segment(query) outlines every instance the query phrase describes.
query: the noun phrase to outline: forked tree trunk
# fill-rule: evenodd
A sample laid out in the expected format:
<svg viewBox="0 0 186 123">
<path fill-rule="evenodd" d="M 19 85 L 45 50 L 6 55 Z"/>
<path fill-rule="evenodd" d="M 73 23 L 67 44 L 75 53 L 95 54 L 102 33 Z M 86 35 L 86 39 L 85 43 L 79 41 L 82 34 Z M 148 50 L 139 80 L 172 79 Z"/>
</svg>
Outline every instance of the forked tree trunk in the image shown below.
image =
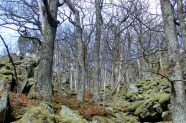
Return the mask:
<svg viewBox="0 0 186 123">
<path fill-rule="evenodd" d="M 168 47 L 169 65 L 169 72 L 171 87 L 171 102 L 173 117 L 172 116 L 173 123 L 185 123 L 186 121 L 186 97 L 185 90 L 184 88 L 185 84 L 183 80 L 182 71 L 181 66 L 179 60 L 179 53 L 177 36 L 176 31 L 176 27 L 174 22 L 173 11 L 169 0 L 160 0 L 161 4 L 162 16 L 163 14 L 164 28 L 165 36 L 168 41 Z"/>
<path fill-rule="evenodd" d="M 53 60 L 54 44 L 56 33 L 58 23 L 57 18 L 58 2 L 60 1 L 56 0 L 47 0 L 49 1 L 43 0 L 43 2 L 45 6 L 46 14 L 44 30 L 43 35 L 43 40 L 44 40 L 42 45 L 40 61 L 38 73 L 38 76 L 36 84 L 36 91 L 37 93 L 36 98 L 42 99 L 44 100 L 51 101 L 53 98 L 52 78 L 52 70 Z"/>
</svg>

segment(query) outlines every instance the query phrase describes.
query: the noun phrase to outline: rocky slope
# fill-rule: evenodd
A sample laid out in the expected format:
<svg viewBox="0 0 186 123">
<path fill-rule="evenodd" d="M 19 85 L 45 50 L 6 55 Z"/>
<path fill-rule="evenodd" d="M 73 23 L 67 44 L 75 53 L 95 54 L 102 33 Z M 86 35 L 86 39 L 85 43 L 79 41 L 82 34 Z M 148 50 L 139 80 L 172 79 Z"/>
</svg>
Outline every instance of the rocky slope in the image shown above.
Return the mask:
<svg viewBox="0 0 186 123">
<path fill-rule="evenodd" d="M 16 65 L 18 76 L 18 83 L 15 82 L 15 77 L 12 65 L 9 62 L 7 56 L 0 57 L 0 122 L 32 123 L 38 122 L 63 123 L 85 123 L 83 122 L 91 123 L 118 123 L 155 122 L 164 122 L 162 121 L 170 122 L 171 120 L 170 90 L 169 83 L 166 79 L 161 77 L 154 74 L 149 76 L 145 79 L 140 81 L 132 82 L 128 85 L 122 87 L 119 92 L 113 96 L 108 94 L 111 93 L 110 89 L 110 85 L 106 85 L 106 95 L 107 93 L 106 102 L 106 107 L 102 108 L 103 102 L 95 103 L 91 103 L 92 93 L 87 90 L 85 96 L 85 102 L 80 102 L 76 101 L 76 93 L 68 90 L 64 90 L 62 95 L 58 95 L 55 93 L 55 102 L 43 102 L 38 100 L 30 99 L 29 95 L 29 91 L 32 91 L 37 75 L 37 67 L 39 60 L 38 58 L 17 56 L 14 53 L 13 58 Z M 54 92 L 58 92 L 57 91 L 56 86 Z"/>
</svg>

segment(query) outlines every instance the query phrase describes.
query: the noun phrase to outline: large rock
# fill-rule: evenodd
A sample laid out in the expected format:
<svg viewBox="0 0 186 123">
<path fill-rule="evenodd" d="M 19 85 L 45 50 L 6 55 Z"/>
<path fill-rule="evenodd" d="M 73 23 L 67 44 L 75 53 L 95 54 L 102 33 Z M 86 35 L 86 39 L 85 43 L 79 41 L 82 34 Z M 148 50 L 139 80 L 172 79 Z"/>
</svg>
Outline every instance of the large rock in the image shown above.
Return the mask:
<svg viewBox="0 0 186 123">
<path fill-rule="evenodd" d="M 23 59 L 23 56 L 17 55 L 16 53 L 12 53 L 10 54 L 14 62 L 17 62 Z M 0 62 L 4 62 L 9 63 L 10 61 L 9 57 L 7 56 L 9 55 L 5 55 L 1 57 L 0 58 Z"/>
<path fill-rule="evenodd" d="M 137 86 L 133 84 L 130 84 L 129 89 L 128 87 L 128 92 L 138 92 L 139 90 Z"/>
<path fill-rule="evenodd" d="M 34 75 L 34 70 L 36 66 L 36 61 L 33 61 L 35 60 L 31 58 L 27 58 L 25 59 L 24 59 L 22 63 L 18 66 L 19 70 L 18 68 L 18 75 L 23 76 L 27 78 L 33 77 Z"/>
<path fill-rule="evenodd" d="M 18 93 L 22 93 L 28 81 L 27 78 L 19 76 L 18 79 L 17 92 Z"/>
<path fill-rule="evenodd" d="M 150 102 L 145 104 L 141 107 L 140 105 L 141 108 L 137 108 L 137 109 L 134 114 L 139 116 L 140 120 L 140 121 L 145 122 L 157 122 L 162 120 L 161 115 L 161 114 L 163 110 L 161 107 L 161 105 L 157 102 Z"/>
<path fill-rule="evenodd" d="M 162 113 L 162 119 L 165 121 L 172 121 L 172 113 L 170 111 L 166 111 Z"/>
<path fill-rule="evenodd" d="M 8 102 L 8 92 L 4 92 L 0 100 L 0 123 L 3 123 L 5 120 L 6 113 Z"/>
<path fill-rule="evenodd" d="M 75 122 L 80 123 L 84 123 L 85 122 L 80 116 L 78 113 L 79 112 L 76 112 L 63 105 L 62 104 L 62 108 L 59 114 L 62 116 L 68 117 L 69 119 L 73 119 Z"/>
<path fill-rule="evenodd" d="M 92 120 L 92 123 L 116 123 L 116 122 L 106 117 L 102 116 L 94 116 Z"/>
<path fill-rule="evenodd" d="M 11 90 L 11 86 L 13 79 L 12 75 L 6 75 L 0 74 L 0 91 L 5 90 Z"/>
<path fill-rule="evenodd" d="M 16 121 L 16 123 L 75 123 L 77 122 L 73 119 L 71 119 L 65 116 L 63 116 L 57 113 L 58 114 L 55 114 L 55 110 L 60 110 L 58 109 L 62 107 L 61 106 L 57 104 L 53 103 L 46 102 L 42 102 L 41 104 L 40 102 L 40 105 L 36 107 L 32 107 L 29 109 L 28 110 L 20 120 Z"/>
</svg>

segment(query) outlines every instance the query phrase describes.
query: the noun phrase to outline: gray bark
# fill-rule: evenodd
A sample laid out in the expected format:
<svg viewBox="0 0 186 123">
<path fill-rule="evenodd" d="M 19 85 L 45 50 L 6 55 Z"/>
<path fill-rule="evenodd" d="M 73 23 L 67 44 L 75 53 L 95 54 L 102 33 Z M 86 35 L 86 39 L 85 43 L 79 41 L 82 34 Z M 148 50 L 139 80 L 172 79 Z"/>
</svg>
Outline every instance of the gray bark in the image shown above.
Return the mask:
<svg viewBox="0 0 186 123">
<path fill-rule="evenodd" d="M 95 52 L 94 57 L 94 81 L 93 96 L 93 100 L 96 101 L 100 100 L 99 84 L 99 79 L 100 69 L 100 65 L 99 67 L 100 63 L 99 54 L 100 50 L 100 46 L 101 30 L 101 11 L 100 4 L 99 0 L 95 0 L 96 8 L 96 34 L 95 39 L 94 50 L 95 48 L 94 54 Z"/>
<path fill-rule="evenodd" d="M 58 92 L 59 96 L 62 92 L 62 85 L 60 77 L 60 69 L 59 56 L 60 52 L 59 51 L 59 45 L 57 40 L 55 40 L 56 42 L 56 48 L 57 52 L 56 50 L 57 54 L 57 57 L 56 55 L 57 58 L 56 57 L 57 64 L 57 75 L 56 73 L 57 77 L 57 82 L 59 86 Z"/>
<path fill-rule="evenodd" d="M 58 23 L 57 18 L 58 0 L 47 0 L 49 1 L 43 0 L 43 2 L 45 6 L 46 13 L 45 24 L 44 30 L 43 39 L 44 40 L 42 45 L 40 61 L 38 73 L 38 76 L 36 84 L 36 92 L 38 92 L 37 98 L 45 100 L 50 101 L 53 99 L 52 76 L 53 53 L 54 51 L 54 44 L 56 33 L 56 31 Z"/>
<path fill-rule="evenodd" d="M 74 6 L 71 2 L 70 0 L 65 0 L 65 1 L 68 5 L 69 7 L 75 15 L 76 21 L 76 41 L 78 48 L 78 55 L 77 57 L 78 63 L 80 67 L 79 72 L 78 70 L 78 74 L 80 74 L 81 76 L 79 84 L 79 87 L 77 100 L 82 101 L 84 100 L 85 88 L 85 68 L 84 53 L 84 48 L 82 38 L 82 30 L 80 22 L 80 19 L 79 12 Z M 81 74 L 80 73 L 81 71 Z"/>
<path fill-rule="evenodd" d="M 139 56 L 139 54 L 138 43 L 136 39 L 136 53 L 137 51 L 136 55 L 137 53 L 137 57 L 138 71 L 139 79 L 143 78 L 142 77 L 141 68 L 141 62 Z"/>
<path fill-rule="evenodd" d="M 183 81 L 182 70 L 180 66 L 179 57 L 178 41 L 177 40 L 176 27 L 174 22 L 173 11 L 171 7 L 170 1 L 166 0 L 160 0 L 161 4 L 162 16 L 163 14 L 164 28 L 165 36 L 168 41 L 168 47 L 169 65 L 169 73 L 171 85 L 171 103 L 172 107 L 173 117 L 172 116 L 173 123 L 185 123 L 186 121 L 186 96 L 184 88 L 185 84 Z"/>
<path fill-rule="evenodd" d="M 178 16 L 179 20 L 180 28 L 182 39 L 182 40 L 184 47 L 185 53 L 186 51 L 186 28 L 185 21 L 183 15 L 184 11 L 183 13 L 183 1 L 181 0 L 176 0 L 178 5 Z"/>
</svg>

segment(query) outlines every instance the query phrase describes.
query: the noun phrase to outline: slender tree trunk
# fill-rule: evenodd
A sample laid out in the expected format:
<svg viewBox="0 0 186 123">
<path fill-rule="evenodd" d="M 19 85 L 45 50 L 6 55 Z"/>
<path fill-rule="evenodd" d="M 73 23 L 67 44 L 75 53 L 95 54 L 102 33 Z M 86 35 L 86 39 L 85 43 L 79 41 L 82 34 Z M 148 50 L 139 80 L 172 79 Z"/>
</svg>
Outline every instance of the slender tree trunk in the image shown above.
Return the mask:
<svg viewBox="0 0 186 123">
<path fill-rule="evenodd" d="M 86 70 L 85 74 L 86 73 L 85 77 L 86 89 L 89 89 L 90 85 L 89 80 L 89 70 L 88 61 L 89 63 L 88 58 L 88 53 L 87 49 L 88 51 L 87 47 L 87 43 L 84 44 L 84 50 L 85 48 L 84 52 L 85 58 L 85 72 Z"/>
<path fill-rule="evenodd" d="M 107 73 L 107 63 L 105 62 L 104 76 L 104 89 L 103 102 L 103 107 L 105 107 L 105 103 L 106 95 L 106 83 L 107 75 L 106 77 Z"/>
<path fill-rule="evenodd" d="M 114 89 L 114 85 L 115 87 L 114 82 L 114 61 L 111 61 L 112 66 L 111 69 L 112 73 L 111 74 L 111 90 Z M 112 56 L 112 58 L 113 58 L 113 57 Z"/>
<path fill-rule="evenodd" d="M 73 90 L 73 75 L 71 65 L 70 68 L 70 90 Z"/>
<path fill-rule="evenodd" d="M 161 42 L 160 37 L 159 35 L 159 40 L 158 44 L 159 50 L 159 61 L 161 70 L 163 70 L 163 66 L 162 59 L 161 47 L 160 42 Z"/>
<path fill-rule="evenodd" d="M 95 49 L 94 54 L 95 52 L 94 59 L 94 81 L 93 96 L 93 100 L 96 101 L 100 100 L 99 84 L 99 80 L 100 68 L 100 61 L 99 56 L 100 50 L 100 46 L 101 30 L 101 11 L 100 4 L 99 0 L 95 0 L 96 8 L 96 30 L 95 43 L 94 47 Z"/>
<path fill-rule="evenodd" d="M 75 87 L 76 93 L 78 93 L 79 87 L 79 72 L 78 74 L 79 70 L 79 66 L 77 58 L 76 57 L 76 61 L 75 65 L 76 63 L 75 72 Z M 76 52 L 76 54 L 77 54 L 77 53 Z"/>
<path fill-rule="evenodd" d="M 143 78 L 142 77 L 141 68 L 141 62 L 139 56 L 140 58 L 139 54 L 138 43 L 136 39 L 136 51 L 137 57 L 138 71 L 139 79 Z"/>
<path fill-rule="evenodd" d="M 184 14 L 183 9 L 184 8 L 183 1 L 181 0 L 176 0 L 178 5 L 177 9 L 178 7 L 178 16 L 179 20 L 180 28 L 182 39 L 182 40 L 184 47 L 185 53 L 186 51 L 186 26 L 184 18 Z"/>
<path fill-rule="evenodd" d="M 53 95 L 52 78 L 52 70 L 53 60 L 54 44 L 56 33 L 58 23 L 57 18 L 58 0 L 48 0 L 50 1 L 43 0 L 43 2 L 45 6 L 46 14 L 44 30 L 43 36 L 43 40 L 44 40 L 42 45 L 40 61 L 38 73 L 38 76 L 36 86 L 36 92 L 38 92 L 38 95 L 36 95 L 36 99 L 37 98 L 45 100 L 50 101 L 53 99 Z"/>
<path fill-rule="evenodd" d="M 65 1 L 68 5 L 69 7 L 75 15 L 76 21 L 76 42 L 78 49 L 78 55 L 77 57 L 78 63 L 80 67 L 80 70 L 79 68 L 78 74 L 80 74 L 81 75 L 79 84 L 79 87 L 77 100 L 82 101 L 84 100 L 85 88 L 85 67 L 84 52 L 84 47 L 82 39 L 82 30 L 80 22 L 80 19 L 79 12 L 71 2 L 70 0 L 65 0 Z M 81 74 L 80 73 L 81 70 Z"/>
<path fill-rule="evenodd" d="M 38 5 L 39 9 L 40 16 L 41 22 L 41 32 L 44 33 L 44 18 L 42 6 L 40 0 L 37 0 Z"/>
<path fill-rule="evenodd" d="M 131 37 L 129 32 L 127 30 L 127 34 L 128 46 L 128 59 L 127 56 L 126 52 L 125 54 L 125 60 L 127 60 L 131 59 L 132 58 L 131 55 L 132 57 L 131 52 Z M 127 68 L 126 73 L 126 82 L 129 83 L 130 82 L 129 77 L 129 75 L 132 73 L 129 72 L 129 68 Z M 128 65 L 132 62 L 131 61 L 127 61 L 126 64 L 127 65 Z"/>
<path fill-rule="evenodd" d="M 56 58 L 57 62 L 57 84 L 59 85 L 58 88 L 59 86 L 58 91 L 59 96 L 60 95 L 62 91 L 62 85 L 60 77 L 60 69 L 59 56 L 60 52 L 59 51 L 59 45 L 57 40 L 56 39 L 56 44 L 57 56 L 57 60 Z"/>
<path fill-rule="evenodd" d="M 177 36 L 176 31 L 176 27 L 174 23 L 173 11 L 169 0 L 160 0 L 161 4 L 162 16 L 163 14 L 164 28 L 165 36 L 168 41 L 168 47 L 169 65 L 169 72 L 171 87 L 171 101 L 173 116 L 173 123 L 185 123 L 186 121 L 186 96 L 184 86 L 185 88 L 185 84 L 183 80 L 182 71 L 179 60 L 179 53 Z"/>
</svg>

